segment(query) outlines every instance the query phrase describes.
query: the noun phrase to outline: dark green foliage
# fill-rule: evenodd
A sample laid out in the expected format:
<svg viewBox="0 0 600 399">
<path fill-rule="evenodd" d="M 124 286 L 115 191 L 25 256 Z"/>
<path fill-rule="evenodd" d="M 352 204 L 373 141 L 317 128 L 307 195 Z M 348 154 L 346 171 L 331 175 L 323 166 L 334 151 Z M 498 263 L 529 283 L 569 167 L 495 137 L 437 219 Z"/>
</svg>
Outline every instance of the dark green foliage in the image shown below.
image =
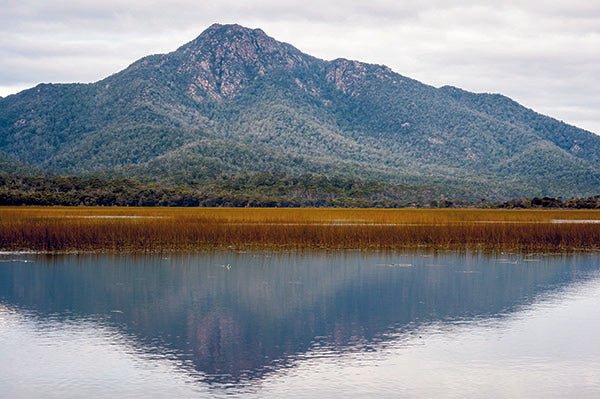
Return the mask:
<svg viewBox="0 0 600 399">
<path fill-rule="evenodd" d="M 0 206 L 12 205 L 117 206 L 170 206 L 193 207 L 199 206 L 270 207 L 426 207 L 441 208 L 473 206 L 488 208 L 555 208 L 600 209 L 600 195 L 587 198 L 573 198 L 566 200 L 550 197 L 537 197 L 530 199 L 515 199 L 502 203 L 495 203 L 482 199 L 478 201 L 447 200 L 443 195 L 439 196 L 440 189 L 435 187 L 397 185 L 366 180 L 360 180 L 311 174 L 294 177 L 262 173 L 233 176 L 218 176 L 210 183 L 194 185 L 167 185 L 141 182 L 129 179 L 84 178 L 75 176 L 32 176 L 28 177 L 0 174 Z"/>
<path fill-rule="evenodd" d="M 265 174 L 244 175 L 233 177 L 222 176 L 211 183 L 193 186 L 169 186 L 140 182 L 128 179 L 109 179 L 70 177 L 23 177 L 0 174 L 0 205 L 47 205 L 128 206 L 221 206 L 294 207 L 305 206 L 324 207 L 399 207 L 413 205 L 407 198 L 417 198 L 428 195 L 419 188 L 385 185 L 376 182 L 315 175 L 303 175 L 295 178 Z"/>
<path fill-rule="evenodd" d="M 560 198 L 546 197 L 537 197 L 530 199 L 515 199 L 496 205 L 501 208 L 560 208 L 583 209 L 600 209 L 600 195 L 596 195 L 588 198 L 573 198 L 566 200 Z"/>
<path fill-rule="evenodd" d="M 272 175 L 299 176 L 304 174 L 342 177 L 354 181 L 382 181 L 387 186 L 421 187 L 412 200 L 440 201 L 441 197 L 472 202 L 484 198 L 496 201 L 519 197 L 547 196 L 584 197 L 600 192 L 600 137 L 536 113 L 501 95 L 476 94 L 449 87 L 436 89 L 395 73 L 386 67 L 339 59 L 328 62 L 306 55 L 289 45 L 275 41 L 259 30 L 251 30 L 235 25 L 214 25 L 193 41 L 168 54 L 145 57 L 120 72 L 94 84 L 43 85 L 0 100 L 0 151 L 10 157 L 10 163 L 0 156 L 0 171 L 15 173 L 16 162 L 56 174 L 110 177 L 132 177 L 143 182 L 185 186 L 215 185 L 220 176 Z"/>
</svg>

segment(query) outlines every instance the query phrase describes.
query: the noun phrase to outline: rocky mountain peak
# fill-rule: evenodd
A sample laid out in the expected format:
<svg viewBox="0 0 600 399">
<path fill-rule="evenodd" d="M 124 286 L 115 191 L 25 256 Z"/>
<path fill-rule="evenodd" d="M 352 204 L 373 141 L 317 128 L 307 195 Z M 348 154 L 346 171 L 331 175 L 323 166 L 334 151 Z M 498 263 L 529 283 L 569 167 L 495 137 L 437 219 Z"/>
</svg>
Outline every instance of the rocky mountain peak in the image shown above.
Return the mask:
<svg viewBox="0 0 600 399">
<path fill-rule="evenodd" d="M 251 29 L 235 24 L 229 25 L 213 24 L 194 40 L 178 49 L 176 53 L 180 59 L 177 72 L 181 75 L 187 75 L 190 79 L 188 90 L 189 94 L 197 100 L 210 99 L 217 100 L 232 97 L 254 80 L 263 76 L 273 70 L 281 70 L 292 71 L 299 68 L 306 68 L 313 58 L 302 53 L 291 45 L 280 42 L 267 35 L 260 29 Z"/>
<path fill-rule="evenodd" d="M 215 48 L 237 46 L 238 48 L 246 46 L 254 47 L 264 51 L 275 51 L 279 42 L 265 34 L 261 29 L 255 29 L 247 28 L 237 24 L 213 24 L 199 35 L 196 39 L 180 48 L 187 52 L 202 51 L 208 44 Z"/>
</svg>

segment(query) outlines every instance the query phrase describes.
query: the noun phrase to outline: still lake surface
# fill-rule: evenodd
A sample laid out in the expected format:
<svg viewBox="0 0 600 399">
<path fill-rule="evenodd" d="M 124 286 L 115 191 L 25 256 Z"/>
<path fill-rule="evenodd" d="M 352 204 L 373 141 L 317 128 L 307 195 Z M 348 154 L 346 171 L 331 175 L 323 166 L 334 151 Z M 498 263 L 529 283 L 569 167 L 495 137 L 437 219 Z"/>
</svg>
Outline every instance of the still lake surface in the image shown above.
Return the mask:
<svg viewBox="0 0 600 399">
<path fill-rule="evenodd" d="M 289 252 L 285 253 L 220 251 L 189 255 L 78 255 L 0 254 L 0 398 L 200 397 L 284 397 L 289 398 L 348 397 L 600 397 L 600 254 L 587 253 L 566 255 L 399 252 Z"/>
</svg>

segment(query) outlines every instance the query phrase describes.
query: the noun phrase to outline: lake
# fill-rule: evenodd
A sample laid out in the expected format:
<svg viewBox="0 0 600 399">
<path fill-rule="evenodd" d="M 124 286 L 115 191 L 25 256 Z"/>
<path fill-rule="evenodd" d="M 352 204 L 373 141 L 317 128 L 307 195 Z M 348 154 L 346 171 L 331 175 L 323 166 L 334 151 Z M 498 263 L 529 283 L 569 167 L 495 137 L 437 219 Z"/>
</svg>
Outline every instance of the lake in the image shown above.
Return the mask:
<svg viewBox="0 0 600 399">
<path fill-rule="evenodd" d="M 298 398 L 333 397 L 561 397 L 600 398 L 600 253 L 548 254 L 459 252 L 263 251 L 215 251 L 186 255 L 49 255 L 4 252 L 0 254 L 0 398 L 204 397 L 275 397 Z"/>
</svg>

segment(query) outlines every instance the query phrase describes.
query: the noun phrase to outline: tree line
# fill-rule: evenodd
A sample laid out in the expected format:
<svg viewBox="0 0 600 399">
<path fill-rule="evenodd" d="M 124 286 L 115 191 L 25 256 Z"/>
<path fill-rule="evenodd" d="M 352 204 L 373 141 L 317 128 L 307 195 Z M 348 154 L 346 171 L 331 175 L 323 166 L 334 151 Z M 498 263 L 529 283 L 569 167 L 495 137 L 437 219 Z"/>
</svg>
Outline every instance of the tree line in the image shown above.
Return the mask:
<svg viewBox="0 0 600 399">
<path fill-rule="evenodd" d="M 469 207 L 522 209 L 545 208 L 600 209 L 600 195 L 584 198 L 573 198 L 567 199 L 548 197 L 513 199 L 503 202 L 494 202 L 483 199 L 477 202 L 462 201 L 436 197 L 435 191 L 427 187 L 412 187 L 365 180 L 309 174 L 293 177 L 263 173 L 237 176 L 222 176 L 210 182 L 187 185 L 171 185 L 128 179 L 108 179 L 96 177 L 61 176 L 24 176 L 0 174 L 0 206 L 160 206 L 183 207 L 371 207 L 391 208 L 406 207 L 431 207 L 436 208 Z"/>
</svg>

